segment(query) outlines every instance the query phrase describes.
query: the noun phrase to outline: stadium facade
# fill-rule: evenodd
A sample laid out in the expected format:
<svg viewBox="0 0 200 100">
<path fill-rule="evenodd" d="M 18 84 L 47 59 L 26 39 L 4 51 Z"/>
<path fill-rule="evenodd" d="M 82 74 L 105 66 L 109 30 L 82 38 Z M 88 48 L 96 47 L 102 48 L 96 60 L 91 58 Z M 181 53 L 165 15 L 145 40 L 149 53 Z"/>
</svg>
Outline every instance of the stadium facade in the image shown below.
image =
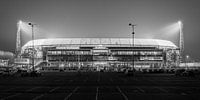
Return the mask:
<svg viewBox="0 0 200 100">
<path fill-rule="evenodd" d="M 34 40 L 34 49 L 32 49 L 32 45 L 33 41 L 28 42 L 22 47 L 21 52 L 21 58 L 30 58 L 33 50 L 34 50 L 35 66 L 36 65 L 43 63 L 43 67 L 50 68 L 55 68 L 59 67 L 66 68 L 77 67 L 81 68 L 86 67 L 90 67 L 99 69 L 100 68 L 109 68 L 128 67 L 132 67 L 133 61 L 134 59 L 134 64 L 135 68 L 143 68 L 141 69 L 148 68 L 171 68 L 177 66 L 179 63 L 179 55 L 180 57 L 179 48 L 175 44 L 170 41 L 157 39 L 134 39 L 134 48 L 132 44 L 133 43 L 131 38 L 55 38 L 53 39 L 40 39 Z"/>
</svg>

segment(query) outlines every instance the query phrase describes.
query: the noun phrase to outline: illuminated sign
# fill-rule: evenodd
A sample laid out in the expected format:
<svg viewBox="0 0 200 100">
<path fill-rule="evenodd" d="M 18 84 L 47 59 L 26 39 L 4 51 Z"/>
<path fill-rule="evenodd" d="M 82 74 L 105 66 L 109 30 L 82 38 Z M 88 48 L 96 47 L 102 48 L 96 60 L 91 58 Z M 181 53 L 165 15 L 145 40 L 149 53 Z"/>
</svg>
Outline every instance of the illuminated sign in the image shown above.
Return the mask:
<svg viewBox="0 0 200 100">
<path fill-rule="evenodd" d="M 117 58 L 115 57 L 108 57 L 108 60 L 117 60 Z"/>
<path fill-rule="evenodd" d="M 163 60 L 163 57 L 140 57 L 140 60 Z"/>
<path fill-rule="evenodd" d="M 93 50 L 93 53 L 97 52 L 101 53 L 102 52 L 108 52 L 108 50 Z"/>
<path fill-rule="evenodd" d="M 101 45 L 97 46 L 93 49 L 107 49 L 107 48 Z"/>
<path fill-rule="evenodd" d="M 30 62 L 31 64 L 30 59 L 26 58 L 16 58 L 14 61 L 15 64 L 30 64 Z"/>
<path fill-rule="evenodd" d="M 56 47 L 56 49 L 79 49 L 79 47 L 71 46 L 69 47 Z"/>
<path fill-rule="evenodd" d="M 108 59 L 108 57 L 106 56 L 93 56 L 93 60 L 102 61 L 104 61 Z"/>
</svg>

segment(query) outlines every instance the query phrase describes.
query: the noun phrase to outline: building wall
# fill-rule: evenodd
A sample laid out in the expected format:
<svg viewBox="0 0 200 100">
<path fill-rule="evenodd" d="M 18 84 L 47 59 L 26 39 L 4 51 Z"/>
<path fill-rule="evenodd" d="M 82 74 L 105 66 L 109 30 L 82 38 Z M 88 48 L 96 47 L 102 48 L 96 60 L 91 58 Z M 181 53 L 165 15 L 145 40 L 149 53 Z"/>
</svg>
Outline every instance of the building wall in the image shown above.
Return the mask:
<svg viewBox="0 0 200 100">
<path fill-rule="evenodd" d="M 25 48 L 22 52 L 22 57 L 29 58 L 27 57 L 32 57 L 32 51 L 34 51 L 34 57 L 38 59 L 42 59 L 44 61 L 42 62 L 47 62 L 47 66 L 51 67 L 52 66 L 56 67 L 63 66 L 67 67 L 84 66 L 127 66 L 131 67 L 133 63 L 133 52 L 134 54 L 134 62 L 135 67 L 144 68 L 161 68 L 165 67 L 168 68 L 175 67 L 179 61 L 179 51 L 175 49 L 164 48 L 154 47 L 141 47 L 143 46 L 133 48 L 129 46 L 129 47 L 121 45 L 119 46 L 110 46 L 108 47 L 103 45 L 89 46 L 83 46 L 85 45 L 79 46 L 74 45 L 66 46 L 62 46 L 64 45 L 60 46 L 35 46 L 34 50 L 30 47 Z"/>
</svg>

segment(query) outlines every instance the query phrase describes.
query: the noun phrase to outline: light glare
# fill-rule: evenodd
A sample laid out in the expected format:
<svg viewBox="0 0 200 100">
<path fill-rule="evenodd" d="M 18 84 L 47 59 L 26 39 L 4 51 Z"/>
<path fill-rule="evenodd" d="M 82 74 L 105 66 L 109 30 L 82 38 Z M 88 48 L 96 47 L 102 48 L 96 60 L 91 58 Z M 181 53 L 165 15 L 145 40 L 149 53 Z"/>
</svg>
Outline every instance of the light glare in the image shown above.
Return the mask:
<svg viewBox="0 0 200 100">
<path fill-rule="evenodd" d="M 171 35 L 179 33 L 182 23 L 183 22 L 179 21 L 175 23 L 173 23 L 171 24 L 162 29 L 163 33 L 171 34 Z"/>
<path fill-rule="evenodd" d="M 20 21 L 19 19 L 18 24 L 21 25 L 22 23 L 21 19 Z"/>
<path fill-rule="evenodd" d="M 180 25 L 183 23 L 179 20 L 178 23 Z"/>
<path fill-rule="evenodd" d="M 18 28 L 19 26 L 20 30 L 28 34 L 31 33 L 31 28 L 28 24 L 28 23 L 20 20 L 18 23 Z"/>
</svg>

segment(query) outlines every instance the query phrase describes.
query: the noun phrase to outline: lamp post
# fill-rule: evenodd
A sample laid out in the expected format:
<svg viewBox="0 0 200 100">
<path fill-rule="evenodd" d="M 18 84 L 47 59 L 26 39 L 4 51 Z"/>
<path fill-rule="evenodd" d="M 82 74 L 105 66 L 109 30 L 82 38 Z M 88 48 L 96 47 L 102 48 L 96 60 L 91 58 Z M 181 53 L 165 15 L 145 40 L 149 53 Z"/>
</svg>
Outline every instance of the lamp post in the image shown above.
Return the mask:
<svg viewBox="0 0 200 100">
<path fill-rule="evenodd" d="M 189 55 L 186 55 L 185 64 L 186 62 L 186 68 L 188 71 L 189 67 L 188 65 L 189 61 Z"/>
<path fill-rule="evenodd" d="M 37 25 L 29 22 L 28 25 L 30 25 L 32 29 L 32 70 L 34 71 L 35 70 L 34 65 L 34 25 Z"/>
<path fill-rule="evenodd" d="M 134 31 L 134 27 L 137 26 L 131 23 L 129 23 L 129 27 L 130 25 L 132 29 L 132 54 L 133 52 L 132 57 L 133 71 L 134 69 L 134 36 L 135 32 Z"/>
</svg>

